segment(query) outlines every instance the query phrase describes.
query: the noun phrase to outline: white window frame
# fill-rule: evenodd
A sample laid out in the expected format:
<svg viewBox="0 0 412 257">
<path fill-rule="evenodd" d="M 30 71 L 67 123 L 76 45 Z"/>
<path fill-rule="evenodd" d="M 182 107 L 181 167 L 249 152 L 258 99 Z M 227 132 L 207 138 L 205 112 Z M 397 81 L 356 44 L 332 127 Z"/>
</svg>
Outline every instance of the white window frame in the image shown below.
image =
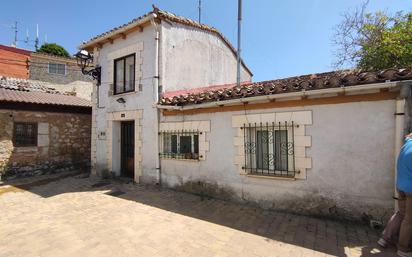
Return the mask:
<svg viewBox="0 0 412 257">
<path fill-rule="evenodd" d="M 166 158 L 175 159 L 187 159 L 198 160 L 200 156 L 199 155 L 199 139 L 201 132 L 195 131 L 182 131 L 181 133 L 175 132 L 162 132 L 160 137 L 162 157 Z M 191 138 L 191 145 L 190 154 L 194 157 L 190 158 L 188 158 L 184 155 L 190 153 L 181 153 L 181 137 L 183 137 L 184 136 L 190 136 Z M 173 146 L 172 145 L 172 139 L 170 139 L 174 136 L 176 136 L 176 153 L 173 153 L 172 150 Z M 195 136 L 197 136 L 197 152 L 195 152 Z M 166 141 L 168 145 L 166 147 Z M 170 151 L 165 151 L 168 150 Z"/>
<path fill-rule="evenodd" d="M 48 62 L 48 73 L 50 74 L 57 75 L 66 76 L 67 74 L 67 64 L 63 63 L 53 62 Z M 57 70 L 58 70 L 57 66 L 60 65 L 64 65 L 64 74 L 58 73 Z M 51 64 L 56 65 L 56 71 L 56 72 L 50 72 L 50 66 Z"/>
</svg>

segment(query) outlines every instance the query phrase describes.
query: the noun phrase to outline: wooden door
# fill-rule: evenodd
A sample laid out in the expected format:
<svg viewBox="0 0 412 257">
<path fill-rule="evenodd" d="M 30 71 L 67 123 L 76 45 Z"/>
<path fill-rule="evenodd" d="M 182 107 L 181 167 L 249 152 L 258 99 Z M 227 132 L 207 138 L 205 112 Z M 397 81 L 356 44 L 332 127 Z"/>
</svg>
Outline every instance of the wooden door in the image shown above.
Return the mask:
<svg viewBox="0 0 412 257">
<path fill-rule="evenodd" d="M 122 121 L 121 124 L 121 175 L 127 177 L 134 178 L 134 125 L 134 121 Z"/>
</svg>

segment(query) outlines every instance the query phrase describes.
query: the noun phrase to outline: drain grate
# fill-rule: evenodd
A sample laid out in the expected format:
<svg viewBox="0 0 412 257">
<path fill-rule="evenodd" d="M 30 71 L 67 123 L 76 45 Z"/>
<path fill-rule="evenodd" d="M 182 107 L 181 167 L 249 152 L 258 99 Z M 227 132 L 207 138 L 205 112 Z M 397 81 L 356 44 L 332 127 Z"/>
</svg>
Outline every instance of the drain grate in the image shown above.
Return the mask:
<svg viewBox="0 0 412 257">
<path fill-rule="evenodd" d="M 114 197 L 119 196 L 125 194 L 125 192 L 118 190 L 116 191 L 112 191 L 105 194 L 112 196 L 116 196 Z"/>
<path fill-rule="evenodd" d="M 105 186 L 110 185 L 110 182 L 100 182 L 93 184 L 90 186 L 96 188 L 97 187 L 101 187 Z"/>
</svg>

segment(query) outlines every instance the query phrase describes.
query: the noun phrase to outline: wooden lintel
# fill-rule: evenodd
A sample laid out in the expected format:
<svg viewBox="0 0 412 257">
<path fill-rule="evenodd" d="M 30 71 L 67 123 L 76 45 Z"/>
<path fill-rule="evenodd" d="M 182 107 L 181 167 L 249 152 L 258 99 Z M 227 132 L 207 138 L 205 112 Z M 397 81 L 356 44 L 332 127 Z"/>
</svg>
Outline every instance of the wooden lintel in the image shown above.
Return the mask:
<svg viewBox="0 0 412 257">
<path fill-rule="evenodd" d="M 205 108 L 185 110 L 181 111 L 177 110 L 163 110 L 163 115 L 167 116 L 186 115 L 192 115 L 204 113 L 229 112 L 232 111 L 255 110 L 260 109 L 278 108 L 291 107 L 305 106 L 320 105 L 324 105 L 346 103 L 354 102 L 375 101 L 394 99 L 399 95 L 399 92 L 391 92 L 383 92 L 367 94 L 351 95 L 341 95 L 329 97 L 317 98 L 303 98 L 300 100 L 278 101 L 272 101 L 264 103 L 251 103 L 247 104 L 241 102 L 237 105 L 228 106 L 224 106 Z"/>
</svg>

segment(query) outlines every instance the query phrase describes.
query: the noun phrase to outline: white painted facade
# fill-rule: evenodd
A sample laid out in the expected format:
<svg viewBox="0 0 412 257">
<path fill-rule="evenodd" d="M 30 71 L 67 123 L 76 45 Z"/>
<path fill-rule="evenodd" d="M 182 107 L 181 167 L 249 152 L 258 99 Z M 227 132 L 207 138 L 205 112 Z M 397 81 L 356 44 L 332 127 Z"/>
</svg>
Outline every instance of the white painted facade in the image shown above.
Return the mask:
<svg viewBox="0 0 412 257">
<path fill-rule="evenodd" d="M 395 99 L 375 102 L 362 102 L 302 107 L 281 108 L 249 111 L 244 111 L 213 113 L 184 116 L 164 116 L 161 121 L 170 122 L 199 120 L 210 121 L 211 129 L 206 135 L 209 143 L 209 150 L 206 154 L 205 159 L 197 162 L 189 162 L 182 160 L 162 160 L 162 182 L 171 187 L 179 187 L 191 181 L 201 181 L 226 191 L 238 200 L 256 203 L 261 206 L 307 214 L 360 218 L 364 213 L 377 218 L 389 216 L 393 210 L 394 170 L 395 157 L 393 153 L 395 138 Z M 299 124 L 299 120 L 293 118 L 293 113 L 310 112 L 312 124 L 305 126 L 305 135 L 310 140 L 305 149 L 305 158 L 309 160 L 309 165 L 305 172 L 297 175 L 295 180 L 276 179 L 268 177 L 254 177 L 243 174 L 236 161 L 237 151 L 236 145 L 237 129 L 233 127 L 233 117 L 246 116 L 251 123 L 256 114 L 289 116 Z"/>
<path fill-rule="evenodd" d="M 170 91 L 215 85 L 229 84 L 236 82 L 236 56 L 221 39 L 210 32 L 194 28 L 179 24 L 174 24 L 162 23 L 162 52 L 167 54 L 162 59 L 162 70 L 164 70 L 163 79 L 163 84 L 165 92 Z M 241 70 L 241 81 L 251 81 L 251 75 L 243 67 Z"/>
<path fill-rule="evenodd" d="M 226 44 L 214 33 L 175 23 L 156 23 L 152 22 L 144 24 L 143 29 L 129 33 L 123 38 L 118 38 L 109 43 L 94 48 L 95 65 L 101 65 L 102 71 L 101 84 L 98 88 L 94 87 L 93 98 L 92 164 L 94 173 L 112 173 L 120 176 L 120 158 L 119 149 L 120 139 L 119 128 L 121 120 L 134 120 L 137 127 L 135 133 L 142 141 L 138 143 L 141 150 L 141 156 L 135 156 L 139 161 L 135 166 L 135 180 L 154 184 L 158 179 L 158 169 L 159 165 L 157 144 L 158 136 L 158 112 L 156 106 L 158 95 L 158 90 L 169 91 L 191 88 L 193 86 L 207 86 L 213 84 L 228 84 L 236 82 L 236 56 Z M 114 67 L 114 60 L 135 53 L 135 92 L 113 95 Z M 251 74 L 242 65 L 241 81 L 251 81 Z M 125 117 L 117 119 L 110 118 L 116 113 L 125 113 Z M 125 103 L 118 103 L 118 98 L 123 98 Z M 133 112 L 139 113 L 138 115 L 130 116 Z"/>
<path fill-rule="evenodd" d="M 191 190 L 195 184 L 234 200 L 251 202 L 267 208 L 334 217 L 348 217 L 358 219 L 365 215 L 378 219 L 389 216 L 393 210 L 394 170 L 396 155 L 394 150 L 401 133 L 396 125 L 403 121 L 395 121 L 396 100 L 389 100 L 265 109 L 249 111 L 234 111 L 187 115 L 163 116 L 157 107 L 158 93 L 212 85 L 227 84 L 236 82 L 236 56 L 222 40 L 212 33 L 180 24 L 151 22 L 144 24 L 143 28 L 94 48 L 95 63 L 102 67 L 101 87 L 94 88 L 93 100 L 92 159 L 93 172 L 98 174 L 109 173 L 120 176 L 120 121 L 135 120 L 135 181 L 142 183 L 158 183 L 170 187 Z M 243 120 L 261 122 L 293 121 L 301 127 L 295 131 L 297 175 L 292 179 L 282 179 L 270 177 L 253 177 L 242 172 L 243 146 L 240 128 Z M 159 159 L 159 132 L 176 130 L 185 129 L 200 131 L 199 142 L 199 160 Z M 135 92 L 113 95 L 113 66 L 115 58 L 136 54 Z M 251 81 L 251 75 L 243 68 L 242 81 Z M 120 97 L 126 103 L 118 103 Z M 322 93 L 319 97 L 331 96 Z M 338 95 L 336 88 L 332 96 Z"/>
</svg>

